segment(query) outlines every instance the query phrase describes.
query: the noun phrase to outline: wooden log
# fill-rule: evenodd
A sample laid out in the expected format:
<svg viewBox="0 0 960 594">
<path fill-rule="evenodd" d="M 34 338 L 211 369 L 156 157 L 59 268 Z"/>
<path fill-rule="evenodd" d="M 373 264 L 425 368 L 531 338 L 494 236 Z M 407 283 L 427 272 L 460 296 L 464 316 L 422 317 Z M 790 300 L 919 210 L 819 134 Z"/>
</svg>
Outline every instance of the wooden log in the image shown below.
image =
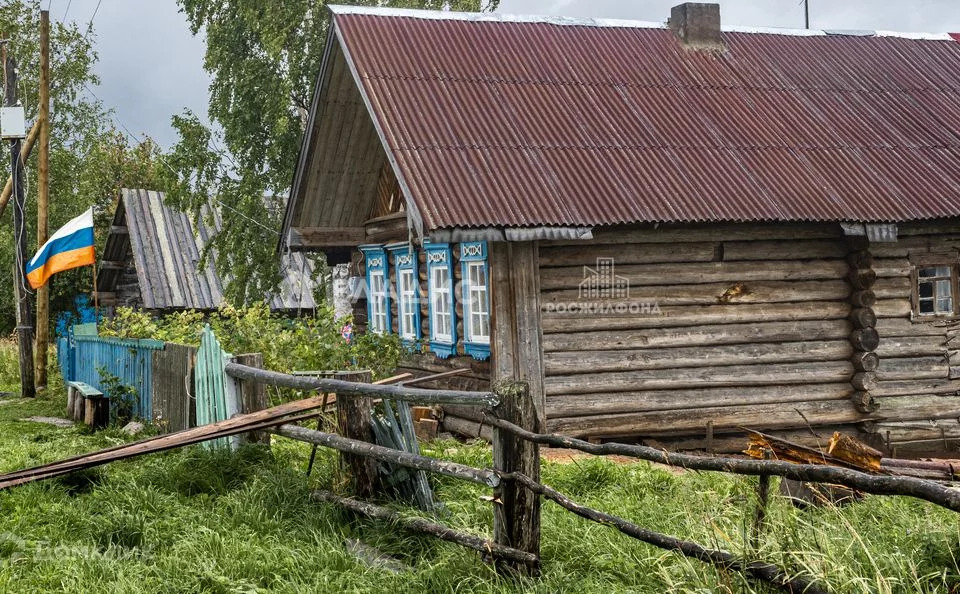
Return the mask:
<svg viewBox="0 0 960 594">
<path fill-rule="evenodd" d="M 364 396 L 337 394 L 336 404 L 338 433 L 348 439 L 371 444 L 375 443 L 372 425 L 372 398 Z M 360 497 L 366 498 L 375 496 L 380 488 L 379 477 L 376 465 L 372 458 L 350 452 L 342 452 L 340 460 L 341 467 L 349 474 L 353 488 L 353 493 Z M 370 379 L 367 373 L 366 381 Z"/>
<path fill-rule="evenodd" d="M 713 429 L 716 434 L 740 431 L 744 427 L 762 427 L 766 430 L 793 429 L 814 426 L 843 424 L 866 420 L 850 400 L 828 400 L 824 401 L 764 404 L 760 405 L 748 404 L 702 408 L 693 408 L 618 414 L 609 414 L 580 417 L 565 417 L 547 418 L 548 431 L 576 437 L 672 436 L 677 435 L 702 434 L 708 422 L 712 422 Z"/>
<path fill-rule="evenodd" d="M 387 508 L 354 499 L 347 499 L 326 491 L 314 491 L 311 495 L 314 499 L 340 506 L 353 512 L 401 526 L 405 529 L 430 535 L 480 552 L 486 557 L 490 556 L 524 563 L 535 567 L 539 567 L 539 559 L 536 555 L 501 545 L 492 541 L 468 534 L 456 531 L 450 528 L 423 518 L 405 516 Z"/>
<path fill-rule="evenodd" d="M 579 439 L 553 434 L 536 434 L 503 420 L 491 416 L 487 421 L 499 429 L 508 430 L 524 439 L 552 447 L 569 448 L 595 455 L 621 455 L 692 470 L 727 472 L 754 476 L 773 475 L 804 481 L 839 484 L 868 493 L 887 495 L 903 495 L 915 497 L 955 511 L 960 511 L 960 491 L 934 482 L 910 477 L 873 475 L 849 469 L 823 465 L 808 465 L 772 460 L 758 460 L 674 453 L 646 446 L 616 443 L 593 444 Z"/>
<path fill-rule="evenodd" d="M 862 372 L 871 372 L 876 371 L 879 366 L 880 359 L 877 353 L 872 351 L 856 351 L 851 358 L 851 361 L 855 369 Z"/>
<path fill-rule="evenodd" d="M 878 278 L 893 277 L 909 278 L 912 270 L 912 265 L 907 258 L 876 258 L 872 268 L 876 273 Z"/>
<path fill-rule="evenodd" d="M 889 337 L 884 335 L 876 350 L 880 357 L 888 358 L 939 356 L 943 357 L 947 355 L 947 349 L 942 336 L 923 336 Z"/>
<path fill-rule="evenodd" d="M 913 283 L 909 277 L 883 277 L 878 279 L 876 283 L 871 290 L 878 299 L 909 299 L 911 296 Z M 869 307 L 873 305 L 865 305 Z"/>
<path fill-rule="evenodd" d="M 284 424 L 271 431 L 278 435 L 331 448 L 341 452 L 415 469 L 436 473 L 490 487 L 495 487 L 501 483 L 496 474 L 490 470 L 478 469 L 452 462 L 448 462 L 385 447 L 314 430 L 290 424 Z"/>
<path fill-rule="evenodd" d="M 878 300 L 877 304 L 872 308 L 876 314 L 878 318 L 899 317 L 909 317 L 912 311 L 912 307 L 909 299 L 890 299 Z"/>
<path fill-rule="evenodd" d="M 81 393 L 77 392 L 75 396 L 74 403 L 74 408 L 72 414 L 73 419 L 79 422 L 83 422 L 85 418 L 85 399 Z"/>
<path fill-rule="evenodd" d="M 872 328 L 876 326 L 877 317 L 875 313 L 871 308 L 865 307 L 856 308 L 851 311 L 850 318 L 855 328 Z"/>
<path fill-rule="evenodd" d="M 74 416 L 75 403 L 76 393 L 77 393 L 76 389 L 71 386 L 67 386 L 67 404 L 66 409 L 68 418 L 73 420 L 77 420 Z"/>
<path fill-rule="evenodd" d="M 885 380 L 880 377 L 873 394 L 877 397 L 911 395 L 920 394 L 960 394 L 960 380 L 935 379 L 909 380 Z"/>
<path fill-rule="evenodd" d="M 873 256 L 869 250 L 862 249 L 850 252 L 847 257 L 847 261 L 851 268 L 858 269 L 870 269 L 873 265 Z"/>
<path fill-rule="evenodd" d="M 832 239 L 823 240 L 801 240 L 797 241 L 771 240 L 723 241 L 723 261 L 729 261 L 790 260 L 805 260 L 842 258 L 848 249 L 842 240 Z"/>
<path fill-rule="evenodd" d="M 880 407 L 879 402 L 871 395 L 869 391 L 858 391 L 850 398 L 858 412 L 868 414 L 876 412 Z"/>
<path fill-rule="evenodd" d="M 845 434 L 837 432 L 829 439 L 827 453 L 832 456 L 843 460 L 866 471 L 875 472 L 881 472 L 881 452 Z"/>
<path fill-rule="evenodd" d="M 869 289 L 873 286 L 877 279 L 877 272 L 870 268 L 855 268 L 850 270 L 847 278 L 849 282 L 855 289 L 862 290 Z"/>
<path fill-rule="evenodd" d="M 908 319 L 886 318 L 878 318 L 876 329 L 883 336 L 885 341 L 891 337 L 946 336 L 947 328 L 938 324 L 934 321 L 928 322 L 913 322 Z"/>
<path fill-rule="evenodd" d="M 109 399 L 101 396 L 99 397 L 88 397 L 82 398 L 84 409 L 83 422 L 94 430 L 106 428 L 109 423 Z"/>
<path fill-rule="evenodd" d="M 513 482 L 502 482 L 495 494 L 500 504 L 494 507 L 494 539 L 497 543 L 539 556 L 540 546 L 540 503 L 538 495 L 526 487 Z M 522 440 L 510 432 L 494 429 L 493 453 L 494 469 L 499 474 L 521 473 L 539 481 L 540 468 L 539 448 L 537 444 Z M 527 383 L 507 380 L 498 380 L 493 387 L 500 398 L 500 403 L 494 411 L 498 417 L 535 432 L 543 431 L 543 410 L 533 403 Z M 502 569 L 515 572 L 535 573 L 513 564 L 508 564 Z"/>
<path fill-rule="evenodd" d="M 445 415 L 442 421 L 442 425 L 444 430 L 454 434 L 469 438 L 480 438 L 488 442 L 493 442 L 493 428 L 489 425 L 485 425 L 475 421 L 464 419 L 451 415 Z"/>
<path fill-rule="evenodd" d="M 927 420 L 905 421 L 869 421 L 862 424 L 863 431 L 877 436 L 883 441 L 889 440 L 893 442 L 942 439 L 943 440 L 955 440 L 960 439 L 960 419 L 928 419 Z"/>
<path fill-rule="evenodd" d="M 235 378 L 256 381 L 264 384 L 306 391 L 327 392 L 350 396 L 366 396 L 426 404 L 468 404 L 480 406 L 494 406 L 498 401 L 492 393 L 474 392 L 463 392 L 451 390 L 430 390 L 415 388 L 352 382 L 333 379 L 301 377 L 249 367 L 230 362 L 225 365 L 226 374 Z"/>
<path fill-rule="evenodd" d="M 944 380 L 949 379 L 949 365 L 943 357 L 920 357 L 916 358 L 896 358 L 884 359 L 882 364 L 875 373 L 879 381 L 937 379 Z"/>
<path fill-rule="evenodd" d="M 263 410 L 269 407 L 269 402 L 264 383 L 247 380 L 239 380 L 237 388 L 240 399 L 240 413 L 249 413 Z M 263 355 L 258 353 L 236 355 L 235 360 L 238 364 L 256 368 L 263 368 Z M 244 435 L 244 440 L 248 443 L 255 443 L 270 446 L 270 434 L 262 430 Z"/>
<path fill-rule="evenodd" d="M 851 294 L 849 299 L 852 305 L 859 307 L 873 307 L 877 301 L 877 297 L 874 291 L 869 289 L 861 290 L 855 291 Z"/>
<path fill-rule="evenodd" d="M 814 260 L 810 261 L 778 260 L 766 261 L 761 264 L 754 262 L 720 262 L 672 263 L 617 266 L 616 273 L 628 280 L 631 288 L 648 285 L 660 286 L 666 278 L 673 284 L 730 283 L 760 281 L 795 281 L 843 279 L 848 273 L 848 266 L 842 259 L 832 260 Z M 546 268 L 541 270 L 540 281 L 544 290 L 577 288 L 584 277 L 582 266 Z"/>
<path fill-rule="evenodd" d="M 587 303 L 573 308 L 542 313 L 543 333 L 555 333 L 676 327 L 750 323 L 785 322 L 808 320 L 831 320 L 848 317 L 851 308 L 848 303 L 822 301 L 824 302 L 774 304 L 721 304 L 706 306 L 665 306 L 638 312 L 611 313 L 607 305 Z"/>
<path fill-rule="evenodd" d="M 715 366 L 816 361 L 836 361 L 850 358 L 853 354 L 853 348 L 848 340 L 724 345 L 705 347 L 683 347 L 668 349 L 638 349 L 545 353 L 544 358 L 546 376 L 582 373 L 596 373 L 604 371 L 624 371 L 654 369 L 681 369 L 708 365 Z"/>
<path fill-rule="evenodd" d="M 840 431 L 860 437 L 865 437 L 854 425 L 839 425 L 837 426 L 817 426 L 814 433 L 808 428 L 788 430 L 770 430 L 769 434 L 811 447 L 825 447 L 829 436 L 832 431 Z M 705 450 L 705 441 L 702 436 L 659 436 L 643 440 L 643 444 L 670 451 L 682 451 Z M 747 436 L 742 432 L 731 432 L 713 438 L 714 452 L 718 454 L 741 454 L 747 445 Z"/>
<path fill-rule="evenodd" d="M 579 516 L 601 524 L 614 527 L 622 533 L 639 540 L 666 550 L 672 550 L 729 571 L 737 571 L 742 572 L 753 578 L 775 585 L 789 593 L 826 594 L 824 590 L 805 578 L 789 576 L 785 571 L 772 564 L 760 562 L 744 562 L 725 551 L 708 549 L 699 544 L 647 530 L 616 516 L 597 511 L 577 503 L 557 491 L 538 482 L 520 473 L 513 473 L 509 475 L 502 475 L 503 479 L 518 483 L 554 502 Z"/>
<path fill-rule="evenodd" d="M 670 244 L 690 242 L 715 241 L 760 241 L 783 240 L 794 241 L 812 239 L 843 239 L 842 233 L 837 225 L 777 223 L 773 224 L 719 224 L 714 223 L 701 225 L 680 224 L 676 225 L 650 225 L 595 228 L 590 244 L 662 243 Z M 583 245 L 583 240 L 556 240 L 541 243 L 545 246 L 570 245 Z"/>
<path fill-rule="evenodd" d="M 850 361 L 830 361 L 826 362 L 787 363 L 756 365 L 707 366 L 687 369 L 681 374 L 671 369 L 652 369 L 648 370 L 548 376 L 545 383 L 547 395 L 564 394 L 583 394 L 596 392 L 598 386 L 609 392 L 647 390 L 660 390 L 715 387 L 740 387 L 760 385 L 791 385 L 848 381 L 854 370 Z"/>
<path fill-rule="evenodd" d="M 596 244 L 541 247 L 539 251 L 539 263 L 542 268 L 578 266 L 595 266 L 598 258 L 614 258 L 617 266 L 640 264 L 698 262 L 709 262 L 713 260 L 716 247 L 716 242 L 689 242 L 675 245 L 666 250 L 662 244 L 654 243 Z"/>
<path fill-rule="evenodd" d="M 555 309 L 557 304 L 567 304 L 582 301 L 591 301 L 639 304 L 655 301 L 660 307 L 682 305 L 707 305 L 729 303 L 778 303 L 845 300 L 850 292 L 849 285 L 841 279 L 836 280 L 727 282 L 699 284 L 642 286 L 630 287 L 629 298 L 601 299 L 582 299 L 579 288 L 545 290 L 541 296 L 542 307 L 548 310 Z"/>
<path fill-rule="evenodd" d="M 847 339 L 853 328 L 847 320 L 814 320 L 810 321 L 776 322 L 750 324 L 718 324 L 692 327 L 612 330 L 544 334 L 544 352 L 604 350 L 611 349 L 651 349 L 732 344 L 748 344 Z"/>
<path fill-rule="evenodd" d="M 862 351 L 874 351 L 879 346 L 880 340 L 877 330 L 873 328 L 860 328 L 852 331 L 850 335 L 850 342 L 855 349 Z"/>
<path fill-rule="evenodd" d="M 781 404 L 825 400 L 845 400 L 853 394 L 853 388 L 845 379 L 842 383 L 764 386 L 651 391 L 615 392 L 548 396 L 546 403 L 548 418 L 589 416 L 593 415 L 638 412 L 693 409 L 748 404 L 752 405 Z"/>
<path fill-rule="evenodd" d="M 872 372 L 856 372 L 851 379 L 851 383 L 857 390 L 864 391 L 870 391 L 876 388 L 877 384 L 877 375 Z"/>
</svg>

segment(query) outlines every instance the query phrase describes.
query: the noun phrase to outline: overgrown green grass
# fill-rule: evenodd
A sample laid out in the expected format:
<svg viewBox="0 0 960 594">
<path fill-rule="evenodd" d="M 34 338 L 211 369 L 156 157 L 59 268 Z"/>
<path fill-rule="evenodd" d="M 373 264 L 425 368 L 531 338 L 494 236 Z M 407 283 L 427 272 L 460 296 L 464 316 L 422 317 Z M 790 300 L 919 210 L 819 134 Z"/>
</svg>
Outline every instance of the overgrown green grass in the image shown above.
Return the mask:
<svg viewBox="0 0 960 594">
<path fill-rule="evenodd" d="M 303 475 L 309 448 L 277 437 L 271 450 L 247 448 L 235 455 L 217 454 L 196 447 L 119 462 L 83 473 L 0 492 L 0 592 L 389 592 L 393 593 L 466 592 L 767 592 L 762 586 L 625 537 L 609 527 L 587 522 L 547 502 L 543 509 L 543 578 L 517 582 L 501 579 L 473 552 L 431 538 L 414 536 L 385 523 L 357 519 L 309 498 L 312 488 L 339 488 L 336 458 L 323 450 L 310 482 Z M 956 515 L 912 499 L 871 497 L 851 507 L 799 511 L 775 496 L 758 556 L 815 576 L 835 592 L 945 592 L 958 584 L 958 527 Z M 755 479 L 704 473 L 679 473 L 644 463 L 621 466 L 598 458 L 568 463 L 544 463 L 543 480 L 585 504 L 625 517 L 646 527 L 737 552 L 745 552 L 755 501 Z M 92 435 L 80 427 L 66 429 L 20 421 L 26 415 L 62 415 L 62 392 L 53 390 L 35 401 L 13 400 L 0 405 L 0 471 L 13 470 L 118 443 L 126 438 L 114 429 Z M 477 534 L 490 534 L 492 519 L 485 488 L 441 477 L 433 482 L 447 512 L 440 521 Z M 344 539 L 357 538 L 405 561 L 413 570 L 398 574 L 365 566 L 344 550 Z M 484 445 L 438 440 L 425 448 L 429 454 L 473 465 L 490 465 L 490 452 Z"/>
</svg>

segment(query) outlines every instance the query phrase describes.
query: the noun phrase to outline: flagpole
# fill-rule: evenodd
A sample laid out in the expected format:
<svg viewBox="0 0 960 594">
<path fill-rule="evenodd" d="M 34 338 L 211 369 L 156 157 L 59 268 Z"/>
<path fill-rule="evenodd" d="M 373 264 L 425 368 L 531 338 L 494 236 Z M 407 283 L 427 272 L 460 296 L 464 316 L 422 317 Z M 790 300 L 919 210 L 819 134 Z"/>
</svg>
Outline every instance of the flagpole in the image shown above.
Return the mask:
<svg viewBox="0 0 960 594">
<path fill-rule="evenodd" d="M 93 294 L 95 313 L 95 318 L 99 318 L 98 303 L 97 276 L 96 271 L 96 261 L 93 262 L 95 263 L 91 265 L 93 284 Z"/>
</svg>

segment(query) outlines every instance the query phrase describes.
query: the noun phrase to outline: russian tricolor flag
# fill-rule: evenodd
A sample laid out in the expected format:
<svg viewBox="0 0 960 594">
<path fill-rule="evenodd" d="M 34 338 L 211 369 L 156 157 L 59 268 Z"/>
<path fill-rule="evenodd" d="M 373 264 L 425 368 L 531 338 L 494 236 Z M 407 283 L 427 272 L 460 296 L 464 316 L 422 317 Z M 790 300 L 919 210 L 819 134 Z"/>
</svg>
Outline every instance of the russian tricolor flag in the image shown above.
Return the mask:
<svg viewBox="0 0 960 594">
<path fill-rule="evenodd" d="M 29 262 L 26 267 L 27 278 L 31 286 L 35 289 L 43 286 L 52 274 L 95 263 L 93 216 L 93 208 L 91 208 L 56 231 Z"/>
</svg>

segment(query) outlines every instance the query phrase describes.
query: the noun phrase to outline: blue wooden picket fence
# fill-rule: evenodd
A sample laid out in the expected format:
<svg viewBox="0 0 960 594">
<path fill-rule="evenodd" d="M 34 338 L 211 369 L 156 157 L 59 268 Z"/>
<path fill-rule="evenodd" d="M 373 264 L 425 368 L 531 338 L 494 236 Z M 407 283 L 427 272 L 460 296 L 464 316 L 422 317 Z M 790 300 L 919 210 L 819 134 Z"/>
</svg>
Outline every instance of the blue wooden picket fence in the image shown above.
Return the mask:
<svg viewBox="0 0 960 594">
<path fill-rule="evenodd" d="M 96 336 L 95 324 L 92 332 L 84 325 L 73 326 L 67 336 L 61 336 L 58 340 L 57 349 L 58 363 L 65 381 L 77 381 L 86 383 L 106 393 L 107 391 L 101 370 L 120 379 L 122 383 L 136 389 L 137 399 L 134 405 L 134 415 L 142 418 L 151 419 L 153 410 L 152 377 L 152 352 L 164 349 L 164 342 L 150 339 L 123 339 Z"/>
</svg>

